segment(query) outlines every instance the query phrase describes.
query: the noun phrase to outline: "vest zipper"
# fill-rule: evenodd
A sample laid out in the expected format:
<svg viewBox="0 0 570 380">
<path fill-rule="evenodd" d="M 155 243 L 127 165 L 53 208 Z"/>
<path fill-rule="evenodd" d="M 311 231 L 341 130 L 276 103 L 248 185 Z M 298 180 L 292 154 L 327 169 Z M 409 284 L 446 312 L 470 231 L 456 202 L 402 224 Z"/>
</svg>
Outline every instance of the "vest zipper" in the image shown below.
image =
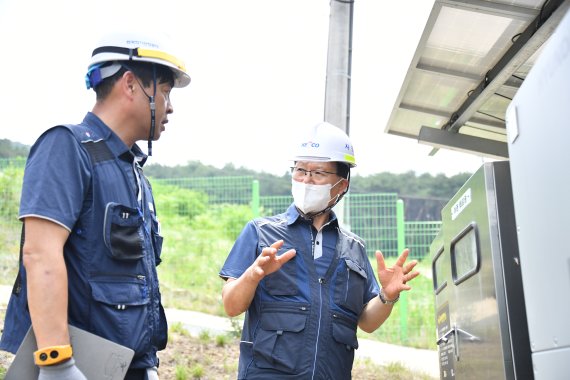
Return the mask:
<svg viewBox="0 0 570 380">
<path fill-rule="evenodd" d="M 326 282 L 325 278 L 321 277 L 318 279 L 319 285 L 319 312 L 318 321 L 317 334 L 315 346 L 315 353 L 314 357 L 312 379 L 316 378 L 315 377 L 316 365 L 318 354 L 319 348 L 318 350 L 319 345 L 320 333 L 321 329 L 322 313 L 323 304 L 322 299 L 322 294 L 323 286 Z"/>
<path fill-rule="evenodd" d="M 148 254 L 143 259 L 149 275 L 156 272 L 155 257 L 154 246 L 152 242 L 152 225 L 149 229 L 147 226 L 147 219 L 145 214 L 146 206 L 146 193 L 147 187 L 142 170 L 135 155 L 133 162 L 133 169 L 137 184 L 138 193 L 136 197 L 142 216 L 144 229 L 146 235 L 145 243 L 149 244 L 153 254 Z M 149 338 L 151 342 L 158 328 L 160 318 L 159 314 L 155 315 L 155 291 L 153 282 L 152 280 L 147 283 L 149 294 L 149 303 L 148 308 L 149 326 L 150 334 Z M 152 223 L 152 217 L 150 217 L 149 223 Z M 158 282 L 158 276 L 156 276 L 157 280 Z"/>
</svg>

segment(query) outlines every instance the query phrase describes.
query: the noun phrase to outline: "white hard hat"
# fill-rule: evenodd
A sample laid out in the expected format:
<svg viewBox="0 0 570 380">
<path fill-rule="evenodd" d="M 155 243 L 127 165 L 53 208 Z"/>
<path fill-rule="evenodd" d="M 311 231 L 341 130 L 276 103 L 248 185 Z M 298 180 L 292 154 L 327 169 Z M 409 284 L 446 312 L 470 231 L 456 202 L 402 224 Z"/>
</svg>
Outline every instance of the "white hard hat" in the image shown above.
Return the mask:
<svg viewBox="0 0 570 380">
<path fill-rule="evenodd" d="M 122 61 L 139 61 L 155 63 L 169 67 L 173 71 L 175 83 L 173 87 L 186 87 L 190 82 L 190 77 L 186 71 L 184 63 L 174 55 L 170 42 L 166 36 L 154 35 L 155 33 L 151 36 L 136 32 L 125 32 L 121 33 L 112 33 L 105 36 L 99 41 L 96 47 L 93 51 L 88 70 L 87 84 L 88 88 L 90 87 L 89 80 L 89 76 L 93 69 L 102 66 L 107 62 Z M 116 66 L 115 68 L 106 72 L 101 71 L 101 80 L 116 73 L 120 67 Z"/>
<path fill-rule="evenodd" d="M 341 162 L 345 163 L 351 167 L 355 167 L 356 163 L 354 155 L 354 150 L 349 137 L 346 133 L 339 128 L 327 122 L 321 122 L 310 128 L 306 135 L 295 148 L 294 153 L 293 161 L 310 161 L 333 162 Z"/>
</svg>

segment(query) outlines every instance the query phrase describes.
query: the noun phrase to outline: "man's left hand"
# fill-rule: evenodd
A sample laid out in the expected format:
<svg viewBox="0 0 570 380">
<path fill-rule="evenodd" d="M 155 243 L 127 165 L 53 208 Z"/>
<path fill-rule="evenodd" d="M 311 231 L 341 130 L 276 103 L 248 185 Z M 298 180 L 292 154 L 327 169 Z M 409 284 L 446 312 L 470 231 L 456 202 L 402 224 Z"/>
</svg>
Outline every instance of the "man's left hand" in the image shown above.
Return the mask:
<svg viewBox="0 0 570 380">
<path fill-rule="evenodd" d="M 398 258 L 395 264 L 390 268 L 386 268 L 384 257 L 381 251 L 376 251 L 376 255 L 378 272 L 378 277 L 385 296 L 388 300 L 393 300 L 399 297 L 401 291 L 408 290 L 412 288 L 407 284 L 419 275 L 419 271 L 413 271 L 413 268 L 418 264 L 417 260 L 413 260 L 406 264 L 409 253 L 409 249 L 405 249 Z"/>
</svg>

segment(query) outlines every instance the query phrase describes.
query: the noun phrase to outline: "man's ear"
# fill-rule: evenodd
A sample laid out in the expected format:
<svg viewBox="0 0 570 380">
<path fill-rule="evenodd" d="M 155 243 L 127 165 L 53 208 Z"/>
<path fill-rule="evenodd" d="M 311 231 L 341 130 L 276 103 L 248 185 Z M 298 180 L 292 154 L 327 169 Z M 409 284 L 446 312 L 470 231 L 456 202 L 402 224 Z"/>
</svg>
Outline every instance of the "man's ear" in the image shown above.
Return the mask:
<svg viewBox="0 0 570 380">
<path fill-rule="evenodd" d="M 123 75 L 121 79 L 121 85 L 123 92 L 130 96 L 132 96 L 134 93 L 136 89 L 136 78 L 134 74 L 130 71 L 126 71 Z"/>
<path fill-rule="evenodd" d="M 343 186 L 343 194 L 347 192 L 348 190 L 349 184 L 349 180 L 344 178 L 343 178 L 342 182 L 341 182 Z"/>
</svg>

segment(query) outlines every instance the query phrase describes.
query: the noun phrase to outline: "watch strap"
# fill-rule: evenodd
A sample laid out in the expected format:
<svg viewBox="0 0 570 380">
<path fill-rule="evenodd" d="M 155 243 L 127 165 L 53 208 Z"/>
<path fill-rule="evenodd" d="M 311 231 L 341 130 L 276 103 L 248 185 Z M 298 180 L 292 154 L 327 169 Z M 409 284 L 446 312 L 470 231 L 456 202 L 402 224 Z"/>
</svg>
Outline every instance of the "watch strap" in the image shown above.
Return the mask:
<svg viewBox="0 0 570 380">
<path fill-rule="evenodd" d="M 36 365 L 41 366 L 47 366 L 57 364 L 62 362 L 71 358 L 73 353 L 71 345 L 62 345 L 58 346 L 52 346 L 43 348 L 38 350 L 34 352 L 34 360 Z"/>
<path fill-rule="evenodd" d="M 392 300 L 387 299 L 385 296 L 382 288 L 380 288 L 380 292 L 379 292 L 378 296 L 380 300 L 383 304 L 392 305 L 396 303 L 399 300 L 400 296 L 399 296 Z"/>
</svg>

